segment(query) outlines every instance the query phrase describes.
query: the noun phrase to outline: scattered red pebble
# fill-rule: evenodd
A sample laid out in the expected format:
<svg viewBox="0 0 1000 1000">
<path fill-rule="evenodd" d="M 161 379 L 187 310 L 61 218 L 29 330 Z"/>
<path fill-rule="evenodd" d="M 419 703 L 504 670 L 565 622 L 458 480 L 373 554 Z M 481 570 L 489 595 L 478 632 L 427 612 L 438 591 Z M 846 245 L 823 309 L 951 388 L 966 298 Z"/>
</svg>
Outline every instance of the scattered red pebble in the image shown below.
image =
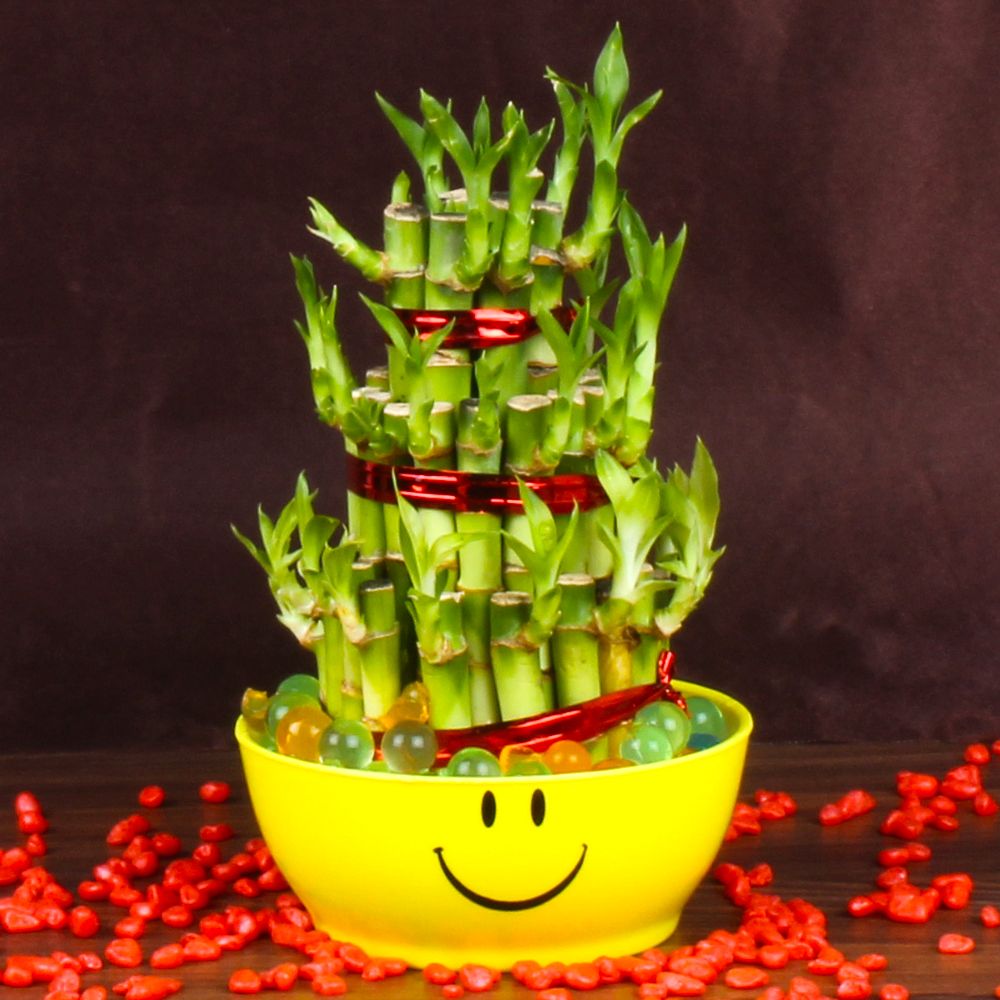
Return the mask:
<svg viewBox="0 0 1000 1000">
<path fill-rule="evenodd" d="M 733 966 L 725 973 L 724 982 L 731 989 L 752 989 L 763 988 L 769 984 L 769 976 L 765 969 L 752 966 Z"/>
<path fill-rule="evenodd" d="M 456 1000 L 464 996 L 465 990 L 459 983 L 453 982 L 442 986 L 441 993 L 445 1000 Z M 541 998 L 541 992 L 537 995 Z"/>
<path fill-rule="evenodd" d="M 73 908 L 69 914 L 69 929 L 74 936 L 80 938 L 87 938 L 95 936 L 100 928 L 100 921 L 96 912 L 89 906 L 81 905 Z"/>
<path fill-rule="evenodd" d="M 909 991 L 905 986 L 895 983 L 886 983 L 881 986 L 879 993 L 879 1000 L 909 1000 L 910 995 Z"/>
<path fill-rule="evenodd" d="M 696 997 L 704 995 L 707 990 L 707 986 L 705 982 L 692 976 L 672 971 L 666 971 L 658 974 L 655 978 L 656 982 L 666 988 L 666 995 L 681 997 Z"/>
<path fill-rule="evenodd" d="M 974 743 L 967 746 L 964 751 L 964 759 L 967 763 L 981 765 L 989 763 L 991 755 L 990 748 L 984 743 Z"/>
<path fill-rule="evenodd" d="M 877 803 L 874 797 L 864 789 L 853 789 L 844 794 L 840 799 L 822 806 L 819 812 L 819 822 L 825 826 L 834 826 L 863 815 L 874 809 Z"/>
<path fill-rule="evenodd" d="M 578 990 L 592 990 L 601 984 L 601 976 L 596 964 L 588 962 L 580 962 L 568 964 L 563 975 L 564 981 L 567 987 Z"/>
<path fill-rule="evenodd" d="M 439 963 L 431 963 L 422 970 L 422 977 L 429 983 L 437 985 L 447 985 L 456 981 L 458 976 L 457 971 L 451 969 Z"/>
<path fill-rule="evenodd" d="M 983 925 L 988 928 L 993 928 L 1000 927 L 1000 909 L 994 905 L 989 904 L 983 906 L 980 911 L 980 920 Z"/>
<path fill-rule="evenodd" d="M 937 948 L 943 954 L 950 954 L 954 955 L 967 954 L 971 953 L 975 948 L 975 941 L 970 937 L 957 933 L 945 933 L 939 938 Z"/>
<path fill-rule="evenodd" d="M 867 979 L 853 978 L 849 978 L 838 983 L 836 994 L 837 1000 L 866 1000 L 871 996 L 872 990 L 871 984 Z"/>
<path fill-rule="evenodd" d="M 261 992 L 262 988 L 261 976 L 254 970 L 249 968 L 242 968 L 234 971 L 230 976 L 228 983 L 228 990 L 233 993 L 242 994 L 255 994 Z"/>
<path fill-rule="evenodd" d="M 984 790 L 977 793 L 973 800 L 973 810 L 977 816 L 991 816 L 996 814 L 1000 809 L 1000 805 L 994 797 L 988 792 Z"/>
<path fill-rule="evenodd" d="M 234 831 L 230 825 L 226 823 L 216 823 L 203 825 L 199 831 L 199 836 L 202 841 L 211 842 L 219 842 L 231 839 L 234 835 Z"/>
<path fill-rule="evenodd" d="M 147 808 L 158 808 L 165 800 L 165 791 L 161 786 L 155 785 L 150 785 L 142 788 L 138 794 L 138 802 L 140 806 Z"/>
<path fill-rule="evenodd" d="M 329 973 L 316 976 L 311 983 L 311 987 L 314 993 L 321 996 L 340 996 L 345 994 L 348 989 L 347 982 L 340 975 Z"/>
<path fill-rule="evenodd" d="M 131 938 L 114 938 L 106 947 L 104 953 L 105 957 L 111 964 L 119 967 L 128 968 L 136 967 L 142 963 L 143 959 L 142 949 L 136 940 Z"/>
<path fill-rule="evenodd" d="M 500 972 L 483 965 L 472 963 L 467 963 L 458 968 L 458 980 L 465 990 L 472 992 L 484 992 L 493 988 L 500 979 Z"/>
<path fill-rule="evenodd" d="M 867 953 L 857 958 L 855 964 L 868 971 L 880 971 L 886 969 L 889 963 L 887 957 L 880 953 Z"/>
<path fill-rule="evenodd" d="M 230 785 L 227 782 L 219 780 L 211 780 L 203 783 L 199 789 L 199 796 L 205 803 L 220 804 L 228 800 L 231 793 Z"/>
</svg>

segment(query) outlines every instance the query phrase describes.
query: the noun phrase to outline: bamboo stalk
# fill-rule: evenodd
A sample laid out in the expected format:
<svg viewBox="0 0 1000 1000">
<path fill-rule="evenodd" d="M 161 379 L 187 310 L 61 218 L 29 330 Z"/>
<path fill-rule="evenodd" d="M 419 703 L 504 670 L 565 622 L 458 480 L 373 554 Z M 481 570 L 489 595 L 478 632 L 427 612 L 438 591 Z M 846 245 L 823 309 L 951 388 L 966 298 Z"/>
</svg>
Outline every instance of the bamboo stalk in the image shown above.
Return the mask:
<svg viewBox="0 0 1000 1000">
<path fill-rule="evenodd" d="M 387 712 L 398 696 L 402 688 L 400 668 L 400 630 L 397 622 L 394 586 L 389 579 L 367 581 L 359 587 L 361 611 L 365 626 L 365 635 L 359 644 L 364 717 L 370 720 L 376 720 Z"/>
<path fill-rule="evenodd" d="M 386 291 L 386 304 L 394 308 L 422 308 L 424 304 L 423 276 L 427 253 L 427 213 L 417 205 L 392 203 L 384 209 L 384 239 L 385 255 L 390 276 Z"/>
<path fill-rule="evenodd" d="M 547 711 L 550 706 L 542 671 L 538 646 L 527 641 L 523 633 L 531 615 L 532 599 L 527 593 L 512 591 L 499 591 L 491 599 L 491 653 L 501 715 L 504 720 L 511 720 Z"/>
<path fill-rule="evenodd" d="M 563 706 L 588 700 L 601 695 L 601 684 L 598 639 L 594 621 L 596 591 L 594 579 L 586 574 L 571 573 L 560 575 L 559 582 L 562 592 L 561 615 L 551 640 L 555 671 L 555 680 L 558 704 Z"/>
<path fill-rule="evenodd" d="M 425 307 L 436 309 L 467 309 L 473 306 L 473 290 L 459 287 L 455 275 L 456 267 L 462 256 L 465 240 L 466 216 L 459 213 L 443 212 L 431 214 L 429 222 L 429 237 L 427 263 L 425 271 Z"/>
<path fill-rule="evenodd" d="M 656 594 L 652 589 L 647 589 L 633 605 L 632 617 L 632 625 L 638 637 L 638 642 L 632 656 L 632 685 L 651 684 L 656 678 L 657 660 L 664 645 L 654 622 Z M 642 582 L 652 581 L 656 573 L 653 566 L 647 563 L 643 567 L 641 578 Z"/>
<path fill-rule="evenodd" d="M 462 622 L 462 594 L 455 592 L 443 592 L 438 600 L 437 643 L 432 650 L 425 644 L 420 647 L 421 675 L 430 695 L 430 723 L 435 728 L 464 728 L 472 725 L 471 692 L 467 645 Z"/>
<path fill-rule="evenodd" d="M 409 448 L 413 464 L 419 468 L 432 469 L 452 469 L 455 463 L 455 424 L 454 407 L 448 402 L 429 402 L 418 408 L 410 407 L 407 423 Z M 420 507 L 419 512 L 430 547 L 439 538 L 455 531 L 455 516 L 451 510 Z"/>
<path fill-rule="evenodd" d="M 463 534 L 477 534 L 482 536 L 464 546 L 459 559 L 458 589 L 464 594 L 463 609 L 469 653 L 473 725 L 498 721 L 499 711 L 490 655 L 490 601 L 492 594 L 502 588 L 502 519 L 499 515 L 485 512 L 463 512 L 456 515 L 456 529 Z M 470 399 L 463 400 L 458 412 L 457 449 L 458 470 L 466 472 L 495 474 L 500 471 L 502 445 L 498 412 L 494 399 Z"/>
<path fill-rule="evenodd" d="M 323 617 L 323 635 L 314 647 L 314 652 L 317 662 L 317 674 L 320 686 L 320 698 L 328 713 L 333 717 L 340 717 L 343 712 L 343 686 L 344 672 L 343 649 L 343 630 L 339 620 L 334 613 Z"/>
<path fill-rule="evenodd" d="M 450 404 L 457 409 L 464 399 L 470 398 L 472 391 L 472 364 L 466 352 L 450 352 L 438 351 L 430 358 L 424 370 L 427 394 L 433 400 Z"/>
<path fill-rule="evenodd" d="M 510 473 L 521 476 L 536 475 L 551 471 L 553 465 L 541 448 L 549 428 L 553 400 L 544 394 L 525 394 L 510 398 L 506 403 L 504 443 L 504 465 Z"/>
</svg>

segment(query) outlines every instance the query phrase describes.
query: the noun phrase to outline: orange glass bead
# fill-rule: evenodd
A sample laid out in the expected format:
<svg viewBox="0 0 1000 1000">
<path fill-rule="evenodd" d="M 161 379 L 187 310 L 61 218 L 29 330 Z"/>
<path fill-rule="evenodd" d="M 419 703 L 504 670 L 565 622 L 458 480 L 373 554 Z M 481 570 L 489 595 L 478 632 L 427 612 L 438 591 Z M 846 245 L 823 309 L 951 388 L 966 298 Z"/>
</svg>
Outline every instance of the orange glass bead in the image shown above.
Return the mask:
<svg viewBox="0 0 1000 1000">
<path fill-rule="evenodd" d="M 635 766 L 635 762 L 624 758 L 616 757 L 609 757 L 594 765 L 592 769 L 595 771 L 616 769 Z"/>
<path fill-rule="evenodd" d="M 319 761 L 319 742 L 323 733 L 331 723 L 331 718 L 319 708 L 309 705 L 300 705 L 290 708 L 278 724 L 275 737 L 279 752 L 304 760 Z"/>
<path fill-rule="evenodd" d="M 554 774 L 587 771 L 591 769 L 592 765 L 591 755 L 584 745 L 572 740 L 559 740 L 548 748 L 542 756 L 545 763 Z"/>
<path fill-rule="evenodd" d="M 384 715 L 378 718 L 379 726 L 384 730 L 390 729 L 399 722 L 408 721 L 427 723 L 430 717 L 430 698 L 428 690 L 423 683 L 418 681 L 410 683 L 406 686 Z"/>
</svg>

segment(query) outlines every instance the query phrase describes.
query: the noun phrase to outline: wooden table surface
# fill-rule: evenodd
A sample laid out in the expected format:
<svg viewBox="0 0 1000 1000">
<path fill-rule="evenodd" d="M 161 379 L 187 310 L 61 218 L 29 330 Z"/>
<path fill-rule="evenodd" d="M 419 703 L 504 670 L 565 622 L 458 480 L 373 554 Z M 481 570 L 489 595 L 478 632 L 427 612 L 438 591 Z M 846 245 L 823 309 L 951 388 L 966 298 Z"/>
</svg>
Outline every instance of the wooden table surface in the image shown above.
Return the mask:
<svg viewBox="0 0 1000 1000">
<path fill-rule="evenodd" d="M 764 860 L 774 868 L 775 882 L 768 890 L 786 898 L 801 897 L 821 907 L 829 916 L 829 940 L 850 958 L 875 950 L 888 956 L 890 969 L 872 976 L 876 992 L 883 981 L 903 982 L 913 997 L 992 997 L 1000 981 L 1000 929 L 985 929 L 978 918 L 981 905 L 1000 902 L 1000 817 L 979 818 L 963 803 L 960 829 L 953 833 L 929 831 L 922 839 L 934 849 L 931 861 L 911 868 L 912 879 L 923 886 L 939 873 L 967 870 L 976 882 L 971 906 L 961 911 L 940 910 L 928 925 L 903 925 L 878 917 L 853 919 L 844 912 L 848 898 L 872 890 L 878 849 L 894 842 L 877 833 L 881 818 L 899 801 L 894 789 L 897 770 L 927 771 L 939 775 L 962 762 L 962 746 L 922 742 L 830 745 L 752 744 L 741 797 L 746 801 L 760 787 L 790 791 L 801 807 L 796 817 L 766 824 L 761 835 L 744 837 L 723 847 L 719 857 L 747 867 Z M 16 826 L 11 802 L 19 790 L 30 789 L 39 797 L 51 826 L 45 863 L 62 883 L 71 889 L 109 854 L 103 839 L 112 823 L 137 809 L 136 794 L 145 784 L 158 783 L 166 788 L 169 801 L 155 814 L 156 827 L 178 833 L 190 848 L 202 823 L 227 820 L 243 839 L 257 833 L 234 748 L 216 751 L 133 751 L 0 756 L 0 847 L 8 849 L 23 842 Z M 186 983 L 181 998 L 224 997 L 230 971 L 248 965 L 261 970 L 295 955 L 267 941 L 213 963 L 187 965 L 176 974 Z M 716 928 L 736 929 L 741 914 L 707 877 L 689 904 L 670 946 L 692 943 Z M 99 937 L 85 943 L 62 931 L 0 936 L 0 955 L 103 948 L 119 911 L 98 903 L 105 925 Z M 854 787 L 865 787 L 879 799 L 876 811 L 838 827 L 819 826 L 818 807 Z M 372 985 L 350 976 L 350 996 L 437 998 L 441 988 L 426 985 L 418 972 Z M 231 781 L 235 793 L 226 805 L 206 806 L 196 797 L 199 784 L 210 777 Z M 978 944 L 968 956 L 942 956 L 935 946 L 940 935 L 950 930 L 969 934 Z M 155 923 L 142 941 L 146 953 L 181 934 Z M 491 996 L 506 998 L 534 996 L 506 976 Z M 596 1000 L 637 996 L 634 985 L 617 985 L 592 992 Z M 737 992 L 717 983 L 709 988 L 708 998 L 754 997 L 761 991 Z M 106 969 L 83 982 L 109 985 L 125 977 L 121 970 Z M 987 789 L 1000 794 L 999 761 L 985 768 Z M 0 986 L 0 997 L 42 997 L 43 986 L 18 991 Z M 780 986 L 805 969 L 799 961 L 771 977 Z M 314 996 L 306 983 L 298 984 L 291 995 Z M 817 978 L 828 995 L 834 994 L 834 980 Z"/>
</svg>

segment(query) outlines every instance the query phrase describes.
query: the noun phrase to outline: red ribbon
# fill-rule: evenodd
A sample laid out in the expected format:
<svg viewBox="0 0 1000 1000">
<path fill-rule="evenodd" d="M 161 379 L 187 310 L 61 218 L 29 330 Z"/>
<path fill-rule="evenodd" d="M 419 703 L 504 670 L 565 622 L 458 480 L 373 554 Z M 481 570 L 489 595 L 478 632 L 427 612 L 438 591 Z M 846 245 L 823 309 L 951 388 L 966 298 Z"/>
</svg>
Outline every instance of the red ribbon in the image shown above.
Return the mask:
<svg viewBox="0 0 1000 1000">
<path fill-rule="evenodd" d="M 383 503 L 396 503 L 393 477 L 401 495 L 416 506 L 461 512 L 498 513 L 523 513 L 516 477 L 511 476 L 388 465 L 368 461 L 347 454 L 347 488 L 357 495 Z M 607 503 L 607 497 L 597 477 L 583 474 L 559 474 L 550 476 L 528 476 L 520 480 L 544 501 L 554 514 L 571 514 L 575 504 L 582 512 Z"/>
<path fill-rule="evenodd" d="M 520 342 L 538 333 L 539 329 L 536 317 L 526 310 L 485 307 L 459 311 L 422 309 L 395 309 L 396 315 L 422 339 L 427 339 L 451 321 L 455 325 L 440 345 L 445 348 L 466 348 L 481 349 Z M 557 306 L 550 312 L 565 328 L 571 324 L 576 314 L 570 306 Z"/>
<path fill-rule="evenodd" d="M 675 666 L 675 654 L 665 649 L 659 656 L 656 682 L 606 694 L 594 699 L 549 712 L 512 721 L 461 729 L 437 730 L 438 751 L 436 761 L 438 765 L 444 764 L 458 751 L 467 747 L 479 747 L 498 755 L 504 747 L 512 744 L 540 753 L 556 742 L 565 739 L 583 742 L 594 738 L 616 725 L 632 718 L 641 708 L 658 700 L 668 700 L 685 708 L 683 696 L 673 688 L 671 683 Z"/>
</svg>

